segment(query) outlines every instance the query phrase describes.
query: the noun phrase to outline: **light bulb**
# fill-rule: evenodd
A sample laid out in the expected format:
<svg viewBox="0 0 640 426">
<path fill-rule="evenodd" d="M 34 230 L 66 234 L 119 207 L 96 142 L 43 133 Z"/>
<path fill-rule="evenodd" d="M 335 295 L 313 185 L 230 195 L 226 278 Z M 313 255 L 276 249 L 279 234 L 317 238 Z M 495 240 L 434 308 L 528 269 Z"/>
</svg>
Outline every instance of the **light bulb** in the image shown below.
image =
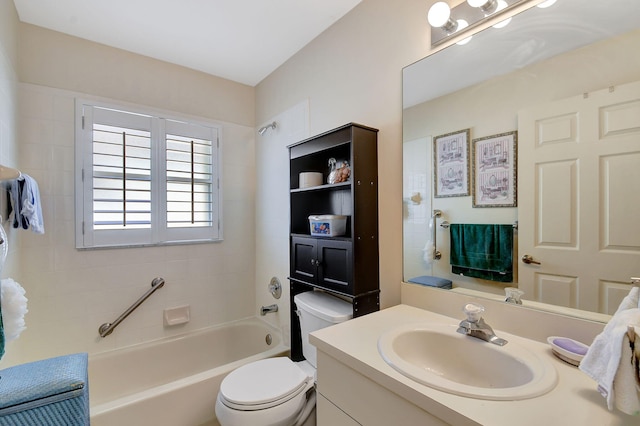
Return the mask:
<svg viewBox="0 0 640 426">
<path fill-rule="evenodd" d="M 496 10 L 498 5 L 496 0 L 467 0 L 467 4 L 475 8 L 479 8 L 486 16 L 493 14 Z"/>
<path fill-rule="evenodd" d="M 446 2 L 441 1 L 432 5 L 428 13 L 428 21 L 431 26 L 439 28 L 444 26 L 449 21 L 451 10 L 449 6 Z"/>
</svg>

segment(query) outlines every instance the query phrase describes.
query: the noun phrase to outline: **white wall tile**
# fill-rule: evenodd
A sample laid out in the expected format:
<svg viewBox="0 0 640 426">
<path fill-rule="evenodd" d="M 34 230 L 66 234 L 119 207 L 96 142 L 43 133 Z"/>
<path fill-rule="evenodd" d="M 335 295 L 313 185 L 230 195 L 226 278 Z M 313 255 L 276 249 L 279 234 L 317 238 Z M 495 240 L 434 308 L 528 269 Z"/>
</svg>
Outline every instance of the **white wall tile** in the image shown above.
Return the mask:
<svg viewBox="0 0 640 426">
<path fill-rule="evenodd" d="M 15 246 L 22 263 L 22 283 L 29 299 L 28 331 L 19 339 L 16 351 L 27 355 L 21 361 L 77 351 L 100 352 L 178 333 L 255 315 L 255 226 L 253 128 L 226 124 L 223 132 L 225 169 L 236 166 L 236 175 L 229 173 L 223 181 L 225 241 L 218 243 L 155 247 L 80 251 L 75 249 L 74 224 L 74 93 L 22 83 L 18 90 L 20 101 L 20 168 L 37 180 L 41 191 L 46 234 L 38 235 L 25 231 L 14 231 L 24 242 Z M 112 321 L 149 289 L 152 278 L 163 276 L 167 284 L 158 290 L 111 335 L 104 339 L 98 338 L 98 327 L 105 322 Z M 193 321 L 181 328 L 163 327 L 163 309 L 180 304 L 190 304 Z"/>
</svg>

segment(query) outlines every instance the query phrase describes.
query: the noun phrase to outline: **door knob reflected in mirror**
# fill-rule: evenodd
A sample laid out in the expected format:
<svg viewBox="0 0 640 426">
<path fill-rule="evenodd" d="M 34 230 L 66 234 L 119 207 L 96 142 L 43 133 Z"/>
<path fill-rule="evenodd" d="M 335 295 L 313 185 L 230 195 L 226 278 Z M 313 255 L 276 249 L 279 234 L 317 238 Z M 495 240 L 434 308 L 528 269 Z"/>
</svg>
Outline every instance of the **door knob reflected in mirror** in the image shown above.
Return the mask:
<svg viewBox="0 0 640 426">
<path fill-rule="evenodd" d="M 541 265 L 541 263 L 539 262 L 534 260 L 532 256 L 525 254 L 522 258 L 522 262 L 526 264 L 532 264 Z"/>
</svg>

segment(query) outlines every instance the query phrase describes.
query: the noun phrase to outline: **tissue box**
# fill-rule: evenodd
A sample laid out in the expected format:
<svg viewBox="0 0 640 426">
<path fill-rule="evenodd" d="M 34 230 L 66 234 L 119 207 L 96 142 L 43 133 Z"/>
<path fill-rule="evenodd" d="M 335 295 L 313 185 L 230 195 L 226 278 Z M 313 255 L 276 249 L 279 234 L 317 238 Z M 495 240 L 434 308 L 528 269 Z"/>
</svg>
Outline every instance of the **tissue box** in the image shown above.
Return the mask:
<svg viewBox="0 0 640 426">
<path fill-rule="evenodd" d="M 322 177 L 323 177 L 322 173 L 316 172 L 301 172 L 299 175 L 299 188 L 307 188 L 322 185 Z"/>
<path fill-rule="evenodd" d="M 0 389 L 2 393 L 0 400 L 0 425 L 24 426 L 45 425 L 86 426 L 90 424 L 89 409 L 88 370 L 88 357 L 86 353 L 81 353 L 53 358 L 24 364 L 0 370 Z"/>
<path fill-rule="evenodd" d="M 310 232 L 312 236 L 324 236 L 331 237 L 344 235 L 346 230 L 346 222 L 347 216 L 341 215 L 312 215 L 308 217 L 310 224 Z"/>
</svg>

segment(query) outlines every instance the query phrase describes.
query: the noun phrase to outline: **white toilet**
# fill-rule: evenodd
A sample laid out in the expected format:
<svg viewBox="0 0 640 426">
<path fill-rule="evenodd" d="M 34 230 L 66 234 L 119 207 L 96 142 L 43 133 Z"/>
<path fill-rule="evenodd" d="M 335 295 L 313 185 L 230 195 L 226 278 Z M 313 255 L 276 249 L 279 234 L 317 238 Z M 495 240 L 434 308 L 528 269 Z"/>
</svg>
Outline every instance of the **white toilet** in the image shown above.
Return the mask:
<svg viewBox="0 0 640 426">
<path fill-rule="evenodd" d="M 306 361 L 294 362 L 286 357 L 271 358 L 249 363 L 233 371 L 222 381 L 216 403 L 215 412 L 221 426 L 315 426 L 315 406 L 316 348 L 308 342 L 309 333 L 352 318 L 352 304 L 321 291 L 310 291 L 293 296 L 300 322 L 303 351 Z"/>
</svg>

